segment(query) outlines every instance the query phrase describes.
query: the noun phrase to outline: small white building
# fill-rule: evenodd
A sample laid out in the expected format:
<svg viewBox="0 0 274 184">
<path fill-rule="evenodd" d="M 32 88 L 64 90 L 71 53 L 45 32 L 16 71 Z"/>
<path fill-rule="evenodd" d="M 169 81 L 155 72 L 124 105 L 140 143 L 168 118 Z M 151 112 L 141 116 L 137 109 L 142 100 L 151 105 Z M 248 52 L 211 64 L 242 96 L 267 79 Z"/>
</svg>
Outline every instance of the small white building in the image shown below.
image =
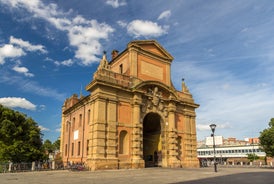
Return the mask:
<svg viewBox="0 0 274 184">
<path fill-rule="evenodd" d="M 253 163 L 250 162 L 248 158 L 248 154 L 254 154 L 259 157 L 263 159 L 266 155 L 265 152 L 261 149 L 258 143 L 254 144 L 250 144 L 250 140 L 244 140 L 246 141 L 238 140 L 234 139 L 236 138 L 231 138 L 225 139 L 221 136 L 216 136 L 215 139 L 215 154 L 214 156 L 214 151 L 212 137 L 208 137 L 204 142 L 204 144 L 200 144 L 200 145 L 197 150 L 198 159 L 199 159 L 201 166 L 205 166 L 213 164 L 214 158 L 215 155 L 216 162 L 219 164 L 226 165 L 250 165 L 255 164 L 262 165 L 262 160 L 256 161 Z"/>
</svg>

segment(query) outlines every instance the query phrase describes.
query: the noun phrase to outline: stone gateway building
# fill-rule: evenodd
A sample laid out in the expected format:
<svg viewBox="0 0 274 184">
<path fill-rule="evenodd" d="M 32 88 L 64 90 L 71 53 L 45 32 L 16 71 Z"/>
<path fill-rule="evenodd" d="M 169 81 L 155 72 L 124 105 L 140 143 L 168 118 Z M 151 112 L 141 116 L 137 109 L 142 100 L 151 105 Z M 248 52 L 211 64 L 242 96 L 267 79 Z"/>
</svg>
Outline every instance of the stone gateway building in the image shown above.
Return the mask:
<svg viewBox="0 0 274 184">
<path fill-rule="evenodd" d="M 74 95 L 65 100 L 62 110 L 61 147 L 61 152 L 64 163 L 84 163 L 90 170 L 109 169 L 154 167 L 152 166 L 177 168 L 182 167 L 198 167 L 196 133 L 195 110 L 198 106 L 194 101 L 183 80 L 182 91 L 177 91 L 172 84 L 170 69 L 173 58 L 156 40 L 141 40 L 130 42 L 127 47 L 123 52 L 119 53 L 115 49 L 112 53 L 112 60 L 108 62 L 105 53 L 90 83 L 86 86 L 86 90 L 90 93 L 87 97 Z"/>
</svg>

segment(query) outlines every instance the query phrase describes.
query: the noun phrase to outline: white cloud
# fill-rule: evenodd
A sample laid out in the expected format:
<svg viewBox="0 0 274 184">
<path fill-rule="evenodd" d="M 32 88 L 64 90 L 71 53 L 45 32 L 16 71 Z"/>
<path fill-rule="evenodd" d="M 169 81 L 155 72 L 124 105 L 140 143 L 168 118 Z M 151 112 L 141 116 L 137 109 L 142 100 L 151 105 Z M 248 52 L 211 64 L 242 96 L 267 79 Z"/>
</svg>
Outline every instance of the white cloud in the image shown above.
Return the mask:
<svg viewBox="0 0 274 184">
<path fill-rule="evenodd" d="M 117 8 L 121 6 L 125 6 L 127 4 L 125 0 L 120 0 L 122 1 L 116 0 L 107 0 L 106 3 L 107 5 L 111 5 L 113 8 Z"/>
<path fill-rule="evenodd" d="M 263 84 L 254 82 L 250 84 L 249 77 L 240 79 L 237 75 L 233 74 L 228 70 L 221 70 L 212 63 L 207 65 L 202 65 L 198 62 L 184 61 L 186 62 L 174 62 L 172 66 L 172 76 L 175 86 L 180 86 L 180 82 L 177 77 L 185 77 L 185 81 L 194 97 L 196 103 L 200 104 L 200 106 L 196 111 L 197 116 L 196 120 L 197 126 L 198 139 L 210 135 L 209 124 L 214 123 L 217 125 L 216 134 L 226 137 L 233 136 L 242 136 L 240 138 L 244 136 L 257 136 L 258 131 L 262 129 L 262 123 L 266 124 L 273 115 L 274 101 L 268 99 L 274 99 L 273 88 L 271 82 Z M 255 130 L 259 130 L 256 132 L 252 132 Z"/>
<path fill-rule="evenodd" d="M 25 67 L 14 66 L 13 69 L 15 71 L 19 73 L 21 73 L 28 77 L 32 77 L 35 75 L 31 73 L 29 73 L 29 70 Z"/>
<path fill-rule="evenodd" d="M 163 12 L 159 15 L 158 20 L 164 19 L 168 19 L 170 17 L 171 13 L 171 11 L 169 10 L 167 10 Z"/>
<path fill-rule="evenodd" d="M 56 127 L 55 132 L 61 132 L 61 128 L 57 128 Z"/>
<path fill-rule="evenodd" d="M 4 98 L 0 98 L 0 104 L 1 104 L 7 107 L 12 108 L 21 108 L 29 110 L 36 110 L 36 105 L 35 105 L 29 101 L 24 98 L 16 97 L 2 97 Z"/>
<path fill-rule="evenodd" d="M 42 1 L 38 0 L 32 1 L 15 0 L 11 1 L 2 1 L 11 7 L 21 9 L 25 9 L 31 13 L 32 13 L 34 17 L 43 19 L 49 22 L 59 30 L 66 32 L 70 42 L 70 45 L 76 48 L 75 55 L 77 59 L 81 60 L 82 64 L 88 65 L 94 62 L 98 62 L 99 60 L 96 55 L 101 55 L 102 51 L 102 47 L 100 41 L 102 39 L 108 39 L 109 34 L 111 34 L 114 30 L 112 27 L 104 23 L 100 23 L 95 20 L 88 20 L 79 15 L 73 18 L 68 18 L 70 12 L 66 13 L 58 9 L 58 7 L 56 4 L 52 3 L 48 5 L 44 4 Z M 106 1 L 110 4 L 117 6 L 125 5 L 125 2 L 113 1 Z M 22 44 L 22 42 L 18 42 Z M 23 44 L 26 45 L 26 43 Z"/>
<path fill-rule="evenodd" d="M 11 44 L 5 44 L 4 46 L 0 47 L 0 64 L 4 64 L 5 63 L 5 59 L 8 58 L 16 58 L 22 56 L 26 54 L 23 50 L 24 49 L 16 47 Z"/>
<path fill-rule="evenodd" d="M 120 20 L 116 22 L 118 23 L 117 24 L 123 28 L 127 27 L 127 22 Z"/>
<path fill-rule="evenodd" d="M 211 130 L 209 126 L 210 122 L 207 124 L 197 124 L 196 127 L 198 131 L 210 131 Z M 228 129 L 232 127 L 228 124 L 230 123 L 225 123 L 223 124 L 218 124 L 217 128 L 220 129 Z"/>
<path fill-rule="evenodd" d="M 26 55 L 27 50 L 28 51 L 30 52 L 39 51 L 43 53 L 45 53 L 47 52 L 42 45 L 33 45 L 28 42 L 21 39 L 13 38 L 15 37 L 11 36 L 8 44 L 6 44 L 1 47 L 0 48 L 0 64 L 4 64 L 6 58 L 17 58 Z"/>
<path fill-rule="evenodd" d="M 87 65 L 88 65 L 99 60 L 96 55 L 97 55 L 101 54 L 102 48 L 101 44 L 98 40 L 104 39 L 108 39 L 108 35 L 114 31 L 115 30 L 108 25 L 103 23 L 99 23 L 95 20 L 86 20 L 82 18 L 80 19 L 82 19 L 81 24 L 77 24 L 69 27 L 69 31 L 68 35 L 70 42 L 71 45 L 76 47 L 77 49 L 76 50 L 75 57 L 81 60 L 82 60 L 82 64 Z M 84 22 L 83 24 L 82 22 L 83 20 Z"/>
<path fill-rule="evenodd" d="M 50 131 L 50 129 L 42 126 L 43 125 L 39 125 L 40 130 L 43 131 Z"/>
<path fill-rule="evenodd" d="M 29 41 L 24 41 L 21 39 L 14 38 L 12 35 L 10 38 L 10 44 L 16 45 L 20 48 L 24 49 L 24 50 L 33 52 L 34 51 L 39 51 L 43 53 L 47 53 L 47 52 L 44 48 L 44 46 L 40 45 L 33 45 L 28 42 Z"/>
<path fill-rule="evenodd" d="M 142 36 L 147 37 L 157 37 L 167 33 L 167 27 L 163 27 L 158 25 L 157 23 L 149 21 L 139 20 L 135 20 L 131 22 L 130 22 L 127 27 L 127 30 L 129 34 L 135 36 L 133 37 L 138 37 Z"/>
<path fill-rule="evenodd" d="M 58 66 L 62 65 L 65 66 L 70 66 L 74 63 L 72 59 L 67 59 L 69 60 L 59 61 L 54 61 L 54 64 Z"/>
<path fill-rule="evenodd" d="M 196 126 L 197 130 L 203 131 L 207 131 L 211 129 L 210 128 L 209 125 L 201 124 L 197 124 Z"/>
</svg>

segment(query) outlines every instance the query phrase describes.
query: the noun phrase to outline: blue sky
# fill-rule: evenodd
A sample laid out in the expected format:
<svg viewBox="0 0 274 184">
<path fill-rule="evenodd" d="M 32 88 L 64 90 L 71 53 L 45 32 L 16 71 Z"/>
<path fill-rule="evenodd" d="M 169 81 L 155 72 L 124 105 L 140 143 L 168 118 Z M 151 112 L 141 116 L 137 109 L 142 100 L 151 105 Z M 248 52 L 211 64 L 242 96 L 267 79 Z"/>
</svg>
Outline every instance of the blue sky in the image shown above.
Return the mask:
<svg viewBox="0 0 274 184">
<path fill-rule="evenodd" d="M 67 1 L 57 0 L 0 0 L 0 103 L 26 114 L 34 119 L 41 127 L 45 139 L 56 140 L 60 134 L 61 108 L 64 100 L 74 93 L 78 94 L 90 81 L 104 50 L 109 58 L 113 48 L 121 51 L 125 49 L 128 42 L 137 39 L 156 39 L 174 58 L 172 65 L 172 81 L 177 90 L 181 90 L 181 79 L 184 78 L 187 85 L 195 100 L 200 106 L 197 110 L 197 136 L 200 141 L 210 134 L 209 124 L 213 123 L 217 124 L 216 135 L 221 135 L 225 137 L 235 137 L 239 139 L 259 136 L 259 132 L 266 128 L 270 119 L 274 116 L 274 1 L 232 0 L 228 1 L 216 0 L 174 0 L 170 1 L 160 0 L 154 1 L 140 0 L 136 1 L 122 0 L 71 0 Z M 83 89 L 83 94 L 87 94 Z"/>
</svg>

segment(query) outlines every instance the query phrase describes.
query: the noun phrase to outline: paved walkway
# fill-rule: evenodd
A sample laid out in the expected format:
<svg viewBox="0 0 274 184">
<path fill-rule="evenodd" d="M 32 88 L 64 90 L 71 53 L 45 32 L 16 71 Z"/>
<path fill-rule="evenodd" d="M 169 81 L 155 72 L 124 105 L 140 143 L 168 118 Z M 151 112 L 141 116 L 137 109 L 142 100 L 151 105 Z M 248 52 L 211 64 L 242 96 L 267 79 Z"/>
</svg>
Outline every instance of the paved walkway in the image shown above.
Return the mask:
<svg viewBox="0 0 274 184">
<path fill-rule="evenodd" d="M 252 168 L 218 168 L 218 172 L 216 174 L 211 167 L 206 168 L 192 169 L 174 169 L 152 168 L 129 170 L 119 170 L 97 171 L 75 171 L 75 172 L 63 170 L 64 171 L 48 171 L 36 172 L 14 173 L 6 173 L 0 174 L 0 183 L 3 184 L 59 184 L 111 184 L 109 183 L 118 184 L 122 183 L 129 184 L 168 184 L 227 184 L 261 184 L 259 183 L 268 184 L 273 184 L 274 180 L 274 169 Z"/>
</svg>

